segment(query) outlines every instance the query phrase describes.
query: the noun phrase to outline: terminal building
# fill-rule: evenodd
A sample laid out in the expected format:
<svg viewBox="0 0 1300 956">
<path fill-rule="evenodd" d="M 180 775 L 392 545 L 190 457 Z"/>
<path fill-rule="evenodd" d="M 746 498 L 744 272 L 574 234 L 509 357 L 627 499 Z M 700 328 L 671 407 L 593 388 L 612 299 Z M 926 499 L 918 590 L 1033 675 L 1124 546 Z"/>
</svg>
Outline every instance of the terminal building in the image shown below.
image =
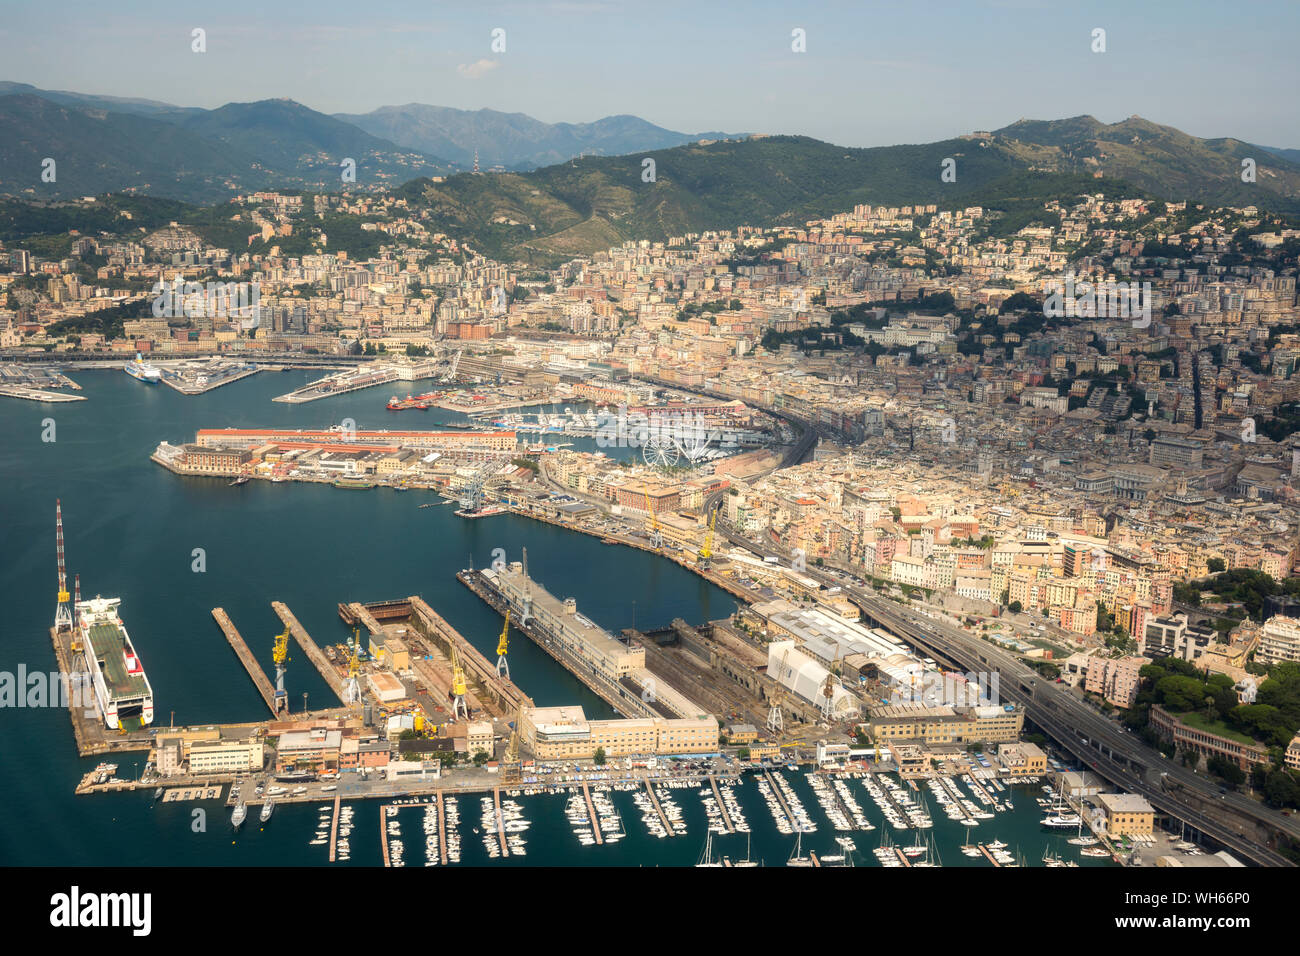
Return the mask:
<svg viewBox="0 0 1300 956">
<path fill-rule="evenodd" d="M 525 744 L 539 760 L 570 759 L 592 759 L 599 748 L 608 757 L 715 753 L 719 750 L 719 725 L 712 716 L 684 719 L 648 718 L 588 720 L 580 705 L 525 709 L 522 735 Z"/>
</svg>

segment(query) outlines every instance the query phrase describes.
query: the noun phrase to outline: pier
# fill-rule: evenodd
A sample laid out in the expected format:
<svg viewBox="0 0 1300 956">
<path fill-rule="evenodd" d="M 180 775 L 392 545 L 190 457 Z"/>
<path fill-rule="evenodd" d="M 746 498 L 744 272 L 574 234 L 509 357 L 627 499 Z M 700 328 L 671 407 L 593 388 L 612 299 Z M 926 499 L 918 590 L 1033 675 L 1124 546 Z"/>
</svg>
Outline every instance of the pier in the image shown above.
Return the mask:
<svg viewBox="0 0 1300 956">
<path fill-rule="evenodd" d="M 334 802 L 330 836 L 330 841 L 329 862 L 336 862 L 336 852 L 337 848 L 336 841 L 338 826 L 339 813 L 341 804 L 341 795 L 336 795 Z"/>
<path fill-rule="evenodd" d="M 50 391 L 20 386 L 0 386 L 0 396 L 11 397 L 45 403 L 63 403 L 85 401 L 85 396 L 68 395 Z"/>
<path fill-rule="evenodd" d="M 996 860 L 986 846 L 982 844 L 978 844 L 978 848 L 990 863 L 995 867 L 1001 868 L 1001 864 Z"/>
<path fill-rule="evenodd" d="M 592 824 L 592 831 L 597 845 L 603 845 L 603 838 L 590 793 L 588 782 L 584 779 L 582 783 L 583 792 L 586 803 L 588 814 L 588 818 Z"/>
<path fill-rule="evenodd" d="M 708 778 L 710 784 L 716 801 L 721 812 L 722 819 L 728 833 L 736 833 L 735 828 L 725 803 L 722 799 L 715 776 L 710 774 Z"/>
<path fill-rule="evenodd" d="M 389 805 L 385 804 L 380 806 L 380 820 L 381 848 L 383 864 L 385 868 L 391 867 L 387 833 L 387 822 L 388 818 L 387 809 Z"/>
<path fill-rule="evenodd" d="M 509 849 L 505 831 L 500 798 L 500 787 L 494 787 L 493 791 L 494 807 L 494 815 L 502 858 L 510 856 Z"/>
<path fill-rule="evenodd" d="M 275 694 L 273 686 L 246 643 L 222 607 L 212 609 L 212 614 L 225 636 L 229 644 L 233 648 L 274 717 L 280 716 L 275 703 Z"/>
<path fill-rule="evenodd" d="M 676 829 L 664 812 L 659 802 L 656 794 L 648 777 L 644 779 L 646 788 L 651 804 L 659 817 L 669 836 L 675 836 L 679 834 Z"/>
<path fill-rule="evenodd" d="M 442 865 L 446 865 L 448 861 L 446 837 L 444 794 L 440 789 L 436 798 L 437 802 L 439 845 L 440 861 Z"/>
<path fill-rule="evenodd" d="M 780 788 L 772 777 L 769 771 L 763 770 L 763 776 L 767 780 L 778 803 L 785 814 L 792 828 L 798 832 L 802 828 L 791 811 Z"/>
<path fill-rule="evenodd" d="M 338 697 L 340 702 L 346 704 L 343 679 L 318 646 L 283 602 L 273 601 L 272 607 L 283 623 L 288 626 L 293 637 L 319 671 L 326 682 Z"/>
<path fill-rule="evenodd" d="M 897 847 L 894 847 L 894 851 L 904 867 L 907 868 L 911 868 L 912 866 L 909 859 L 903 851 Z"/>
</svg>

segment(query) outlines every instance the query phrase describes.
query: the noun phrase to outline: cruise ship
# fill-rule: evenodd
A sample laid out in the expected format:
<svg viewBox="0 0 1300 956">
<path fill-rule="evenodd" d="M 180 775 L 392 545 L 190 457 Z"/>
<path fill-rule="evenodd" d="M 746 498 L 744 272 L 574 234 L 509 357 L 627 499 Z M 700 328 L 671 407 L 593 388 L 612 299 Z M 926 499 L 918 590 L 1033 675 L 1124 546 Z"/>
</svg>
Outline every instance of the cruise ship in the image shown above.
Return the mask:
<svg viewBox="0 0 1300 956">
<path fill-rule="evenodd" d="M 80 642 L 84 651 L 96 697 L 106 726 L 110 729 L 130 729 L 131 725 L 145 726 L 152 723 L 154 715 L 152 690 L 139 657 L 118 614 L 120 599 L 96 597 L 76 604 Z"/>
<path fill-rule="evenodd" d="M 161 372 L 157 367 L 144 362 L 141 354 L 137 353 L 136 359 L 123 365 L 127 374 L 140 381 L 150 384 L 156 384 L 161 381 Z"/>
</svg>

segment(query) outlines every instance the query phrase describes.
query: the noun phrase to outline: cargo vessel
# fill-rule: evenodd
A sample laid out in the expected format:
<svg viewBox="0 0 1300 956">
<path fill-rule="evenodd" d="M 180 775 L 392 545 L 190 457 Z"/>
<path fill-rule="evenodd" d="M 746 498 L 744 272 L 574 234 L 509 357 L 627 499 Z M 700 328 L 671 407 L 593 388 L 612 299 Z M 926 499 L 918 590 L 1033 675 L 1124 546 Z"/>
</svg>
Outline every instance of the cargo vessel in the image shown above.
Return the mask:
<svg viewBox="0 0 1300 956">
<path fill-rule="evenodd" d="M 137 353 L 135 360 L 124 365 L 124 369 L 128 375 L 148 384 L 156 384 L 161 381 L 161 372 L 157 367 L 144 362 L 141 354 Z"/>
<path fill-rule="evenodd" d="M 106 726 L 111 730 L 129 729 L 132 724 L 141 727 L 151 724 L 154 717 L 154 704 L 152 690 L 139 657 L 118 614 L 120 599 L 97 597 L 76 604 L 79 635 L 96 697 Z"/>
</svg>

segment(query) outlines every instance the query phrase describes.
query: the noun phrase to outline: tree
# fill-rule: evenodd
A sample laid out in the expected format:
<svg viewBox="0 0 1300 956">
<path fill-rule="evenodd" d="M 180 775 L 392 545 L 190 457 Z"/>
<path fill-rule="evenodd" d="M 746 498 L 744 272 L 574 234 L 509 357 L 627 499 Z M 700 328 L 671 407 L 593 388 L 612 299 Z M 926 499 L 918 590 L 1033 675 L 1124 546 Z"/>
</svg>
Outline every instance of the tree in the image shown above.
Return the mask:
<svg viewBox="0 0 1300 956">
<path fill-rule="evenodd" d="M 603 747 L 598 747 L 593 757 L 593 761 L 596 765 L 601 766 L 605 765 L 606 761 L 606 753 Z"/>
<path fill-rule="evenodd" d="M 1019 613 L 1023 610 L 1022 603 L 1017 600 L 1011 602 L 1008 606 L 1008 611 L 1012 613 Z"/>
<path fill-rule="evenodd" d="M 488 760 L 488 754 L 481 748 L 475 751 L 472 758 L 473 762 L 476 767 L 482 767 Z"/>
<path fill-rule="evenodd" d="M 1210 558 L 1207 562 L 1207 569 L 1212 573 L 1219 573 L 1224 571 L 1226 567 L 1225 562 L 1222 558 Z"/>
</svg>

